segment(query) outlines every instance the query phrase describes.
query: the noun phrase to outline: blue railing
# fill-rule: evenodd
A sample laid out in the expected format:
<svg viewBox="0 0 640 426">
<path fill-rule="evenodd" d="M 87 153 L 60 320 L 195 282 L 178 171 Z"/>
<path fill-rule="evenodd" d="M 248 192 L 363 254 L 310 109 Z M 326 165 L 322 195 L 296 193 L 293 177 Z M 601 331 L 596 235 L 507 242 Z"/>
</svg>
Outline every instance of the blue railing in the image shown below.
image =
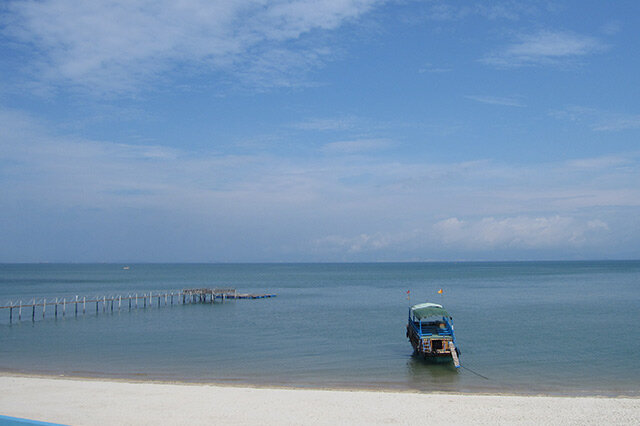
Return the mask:
<svg viewBox="0 0 640 426">
<path fill-rule="evenodd" d="M 445 322 L 446 328 L 441 328 L 433 325 L 429 326 L 422 324 L 418 322 L 412 321 L 411 317 L 409 317 L 409 322 L 417 335 L 421 337 L 426 336 L 435 336 L 433 335 L 442 336 L 450 336 L 455 339 L 452 329 L 448 321 Z"/>
</svg>

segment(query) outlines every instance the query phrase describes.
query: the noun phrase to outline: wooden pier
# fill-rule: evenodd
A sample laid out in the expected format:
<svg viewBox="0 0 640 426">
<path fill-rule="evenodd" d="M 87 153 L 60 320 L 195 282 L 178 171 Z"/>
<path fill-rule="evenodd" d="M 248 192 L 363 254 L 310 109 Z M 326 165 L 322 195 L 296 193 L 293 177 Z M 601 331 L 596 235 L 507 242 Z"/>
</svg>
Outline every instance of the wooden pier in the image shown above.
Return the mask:
<svg viewBox="0 0 640 426">
<path fill-rule="evenodd" d="M 129 293 L 125 296 L 121 295 L 99 296 L 92 297 L 82 296 L 40 298 L 33 298 L 25 303 L 21 300 L 11 301 L 0 307 L 9 311 L 9 324 L 15 321 L 17 314 L 17 320 L 22 322 L 23 312 L 30 317 L 31 321 L 35 322 L 36 318 L 59 317 L 86 315 L 91 308 L 95 305 L 95 314 L 110 312 L 136 309 L 159 308 L 163 306 L 198 304 L 208 303 L 212 304 L 218 301 L 222 303 L 227 300 L 248 299 L 259 299 L 276 297 L 276 294 L 249 294 L 239 293 L 233 288 L 195 288 L 170 291 L 151 291 L 147 293 Z M 47 307 L 49 307 L 49 313 L 47 315 Z"/>
</svg>

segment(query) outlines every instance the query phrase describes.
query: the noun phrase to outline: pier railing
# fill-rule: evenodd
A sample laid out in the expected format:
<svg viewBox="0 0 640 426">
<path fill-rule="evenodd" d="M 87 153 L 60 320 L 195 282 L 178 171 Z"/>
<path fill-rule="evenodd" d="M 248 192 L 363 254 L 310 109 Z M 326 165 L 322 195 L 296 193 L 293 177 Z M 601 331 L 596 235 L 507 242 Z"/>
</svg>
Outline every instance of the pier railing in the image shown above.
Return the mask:
<svg viewBox="0 0 640 426">
<path fill-rule="evenodd" d="M 233 288 L 199 288 L 191 289 L 156 291 L 110 295 L 81 296 L 38 298 L 33 297 L 26 300 L 11 300 L 0 306 L 0 311 L 8 311 L 8 322 L 22 321 L 23 316 L 33 322 L 37 319 L 51 317 L 56 318 L 60 317 L 85 315 L 95 310 L 95 314 L 126 310 L 151 308 L 156 307 L 202 303 L 214 303 L 218 301 L 223 302 L 227 300 L 272 298 L 275 294 L 240 294 Z"/>
</svg>

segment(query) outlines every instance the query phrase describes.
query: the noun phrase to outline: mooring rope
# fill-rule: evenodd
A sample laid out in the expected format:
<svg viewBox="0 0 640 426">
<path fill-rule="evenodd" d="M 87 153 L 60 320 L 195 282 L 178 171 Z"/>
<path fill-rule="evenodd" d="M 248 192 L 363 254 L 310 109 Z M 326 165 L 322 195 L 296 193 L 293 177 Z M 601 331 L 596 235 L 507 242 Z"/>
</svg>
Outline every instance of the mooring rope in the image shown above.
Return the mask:
<svg viewBox="0 0 640 426">
<path fill-rule="evenodd" d="M 486 380 L 490 380 L 489 378 L 481 374 L 480 374 L 469 368 L 464 366 L 465 365 L 461 365 L 461 369 L 462 368 L 482 378 Z"/>
</svg>

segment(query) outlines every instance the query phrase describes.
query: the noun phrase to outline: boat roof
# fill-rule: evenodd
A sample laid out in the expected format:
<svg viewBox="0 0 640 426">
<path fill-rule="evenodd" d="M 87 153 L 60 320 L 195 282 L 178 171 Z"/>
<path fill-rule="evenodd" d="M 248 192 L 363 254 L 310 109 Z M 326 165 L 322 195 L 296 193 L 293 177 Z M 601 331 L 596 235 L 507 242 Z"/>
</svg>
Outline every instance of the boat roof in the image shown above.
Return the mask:
<svg viewBox="0 0 640 426">
<path fill-rule="evenodd" d="M 420 320 L 428 317 L 437 316 L 441 316 L 448 317 L 449 315 L 447 311 L 441 305 L 427 302 L 425 303 L 417 304 L 411 307 L 411 311 L 414 317 Z"/>
</svg>

